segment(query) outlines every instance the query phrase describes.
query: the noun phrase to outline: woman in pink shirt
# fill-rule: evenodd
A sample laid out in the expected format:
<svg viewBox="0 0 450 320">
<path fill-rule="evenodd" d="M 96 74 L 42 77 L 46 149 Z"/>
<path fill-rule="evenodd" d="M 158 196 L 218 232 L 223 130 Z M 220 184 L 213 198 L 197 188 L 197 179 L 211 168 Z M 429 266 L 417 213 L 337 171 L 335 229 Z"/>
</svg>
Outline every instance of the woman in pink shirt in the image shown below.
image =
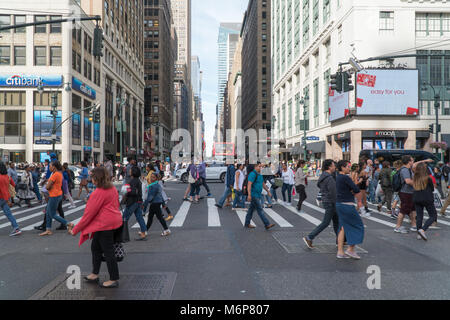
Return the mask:
<svg viewBox="0 0 450 320">
<path fill-rule="evenodd" d="M 92 253 L 93 269 L 93 273 L 85 278 L 85 281 L 99 283 L 99 274 L 103 255 L 104 255 L 110 277 L 110 281 L 105 282 L 99 286 L 106 288 L 117 288 L 119 284 L 119 274 L 118 265 L 114 253 L 114 233 L 123 225 L 123 219 L 119 206 L 119 197 L 118 192 L 111 182 L 108 172 L 105 168 L 99 167 L 92 170 L 92 182 L 97 187 L 88 200 L 84 214 L 81 220 L 70 233 L 74 236 L 79 233 L 81 233 L 79 245 L 81 245 L 90 238 L 92 239 L 91 249 Z"/>
</svg>

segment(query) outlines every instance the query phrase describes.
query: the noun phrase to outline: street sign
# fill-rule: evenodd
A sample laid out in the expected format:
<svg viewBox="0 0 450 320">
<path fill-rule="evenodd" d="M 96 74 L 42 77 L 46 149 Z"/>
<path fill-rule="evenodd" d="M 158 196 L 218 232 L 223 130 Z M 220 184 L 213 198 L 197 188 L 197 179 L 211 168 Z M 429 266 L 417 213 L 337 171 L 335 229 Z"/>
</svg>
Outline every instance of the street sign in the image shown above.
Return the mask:
<svg viewBox="0 0 450 320">
<path fill-rule="evenodd" d="M 315 136 L 310 136 L 312 137 L 307 137 L 306 140 L 309 141 L 320 141 L 320 138 Z"/>
<path fill-rule="evenodd" d="M 35 144 L 38 145 L 51 145 L 52 143 L 52 141 L 50 140 L 39 140 L 35 141 Z"/>
</svg>

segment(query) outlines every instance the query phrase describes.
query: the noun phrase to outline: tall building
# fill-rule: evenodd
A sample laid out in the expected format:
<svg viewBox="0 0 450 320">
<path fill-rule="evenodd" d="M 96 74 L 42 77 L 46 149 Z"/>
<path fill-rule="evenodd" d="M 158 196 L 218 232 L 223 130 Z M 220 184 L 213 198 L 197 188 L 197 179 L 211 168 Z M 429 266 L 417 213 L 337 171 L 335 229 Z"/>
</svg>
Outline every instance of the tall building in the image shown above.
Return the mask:
<svg viewBox="0 0 450 320">
<path fill-rule="evenodd" d="M 146 98 L 145 101 L 146 121 L 145 126 L 146 131 L 151 130 L 151 135 L 147 147 L 148 157 L 162 160 L 170 156 L 171 148 L 171 136 L 173 129 L 174 95 L 174 71 L 177 52 L 176 42 L 178 38 L 172 27 L 173 23 L 170 2 L 169 0 L 160 0 L 158 1 L 146 1 L 144 5 L 144 45 Z"/>
<path fill-rule="evenodd" d="M 144 95 L 143 40 L 143 3 L 121 0 L 107 0 L 103 1 L 93 0 L 80 0 L 81 7 L 86 14 L 91 16 L 98 15 L 102 17 L 102 26 L 104 37 L 104 55 L 102 59 L 103 71 L 100 82 L 105 91 L 103 107 L 105 108 L 104 117 L 105 139 L 103 148 L 105 156 L 119 160 L 121 151 L 124 158 L 128 156 L 139 158 L 143 156 Z M 91 37 L 84 37 L 83 42 L 85 47 L 85 41 L 91 42 Z M 120 141 L 120 129 L 122 129 L 122 152 Z M 75 45 L 73 54 L 77 54 L 78 59 L 77 45 Z M 122 124 L 118 126 L 122 119 Z"/>
<path fill-rule="evenodd" d="M 271 67 L 270 50 L 271 46 L 270 27 L 270 10 L 271 0 L 266 0 L 260 1 L 254 0 L 250 0 L 248 6 L 244 19 L 242 35 L 242 124 L 243 130 L 254 129 L 256 130 L 263 129 L 271 130 Z"/>
<path fill-rule="evenodd" d="M 223 116 L 221 117 L 223 110 L 224 94 L 228 79 L 228 75 L 232 67 L 235 49 L 238 41 L 241 28 L 241 23 L 221 23 L 219 28 L 218 45 L 218 111 L 217 109 L 218 114 L 216 126 L 220 133 L 223 129 Z M 216 131 L 215 140 L 219 139 L 219 136 Z"/>
<path fill-rule="evenodd" d="M 192 56 L 191 61 L 192 79 L 191 79 L 194 102 L 193 106 L 194 114 L 194 120 L 201 122 L 200 127 L 195 128 L 194 131 L 195 135 L 200 135 L 204 140 L 204 129 L 202 107 L 202 97 L 201 93 L 202 89 L 202 79 L 203 73 L 201 70 L 200 60 L 198 56 Z"/>
<path fill-rule="evenodd" d="M 435 122 L 435 115 L 433 90 L 427 85 L 424 90 L 417 90 L 423 82 L 433 85 L 437 92 L 442 92 L 439 119 L 443 131 L 438 140 L 450 140 L 450 96 L 446 90 L 446 82 L 449 77 L 450 59 L 446 57 L 416 57 L 363 63 L 370 75 L 370 68 L 419 69 L 419 80 L 413 76 L 405 79 L 402 83 L 409 83 L 408 95 L 416 101 L 419 94 L 419 103 L 412 101 L 411 109 L 395 115 L 391 112 L 395 109 L 395 99 L 389 97 L 377 106 L 376 110 L 366 111 L 368 100 L 360 99 L 361 90 L 342 96 L 350 102 L 344 104 L 341 116 L 336 103 L 329 104 L 329 96 L 340 98 L 329 87 L 330 75 L 336 73 L 339 63 L 349 61 L 353 54 L 360 59 L 397 53 L 449 53 L 450 45 L 446 41 L 450 40 L 450 4 L 439 1 L 423 1 L 381 0 L 377 1 L 363 0 L 334 1 L 322 0 L 290 1 L 272 0 L 272 18 L 273 114 L 276 120 L 276 135 L 291 151 L 289 156 L 304 157 L 304 151 L 301 140 L 306 129 L 306 136 L 317 140 L 306 145 L 307 158 L 312 160 L 335 159 L 347 159 L 357 163 L 362 149 L 417 149 L 431 151 L 430 143 L 436 139 L 429 131 L 429 125 Z M 401 70 L 392 70 L 385 75 L 387 83 L 396 77 L 402 77 Z M 406 96 L 399 103 L 406 103 Z M 361 81 L 362 86 L 370 84 Z"/>
<path fill-rule="evenodd" d="M 57 142 L 55 148 L 59 158 L 64 162 L 75 163 L 84 160 L 102 161 L 106 158 L 116 158 L 119 144 L 117 139 L 115 118 L 117 107 L 115 100 L 117 87 L 126 98 L 127 108 L 123 115 L 130 125 L 124 137 L 130 152 L 136 154 L 142 146 L 143 138 L 139 130 L 143 124 L 143 86 L 142 38 L 137 30 L 142 23 L 139 13 L 143 9 L 133 3 L 123 9 L 121 15 L 118 7 L 103 8 L 109 2 L 71 1 L 52 1 L 40 2 L 26 0 L 9 4 L 8 10 L 0 11 L 0 25 L 10 25 L 90 15 L 102 16 L 101 26 L 105 32 L 104 58 L 93 58 L 93 38 L 95 23 L 91 21 L 45 25 L 2 31 L 0 39 L 0 154 L 3 161 L 28 162 L 39 162 L 46 158 L 52 149 L 51 143 L 53 124 L 51 114 L 52 96 L 56 95 L 57 115 L 56 124 L 61 127 L 56 131 Z M 89 120 L 89 113 L 82 110 L 99 103 L 101 115 L 99 124 Z M 117 32 L 122 48 L 117 45 L 116 37 L 111 37 L 111 31 L 122 30 L 123 34 Z M 115 15 L 114 24 L 109 20 L 111 12 Z M 43 88 L 42 94 L 38 90 L 41 84 Z M 114 59 L 114 67 L 109 64 Z"/>
<path fill-rule="evenodd" d="M 187 73 L 185 64 L 176 64 L 175 67 L 174 90 L 174 122 L 173 129 L 182 129 L 189 130 L 190 124 L 189 101 L 189 97 L 186 77 Z"/>
<path fill-rule="evenodd" d="M 229 74 L 228 83 L 228 99 L 230 106 L 230 128 L 232 133 L 231 142 L 236 142 L 236 130 L 242 128 L 242 103 L 241 99 L 242 97 L 241 93 L 242 83 L 242 61 L 241 57 L 242 49 L 242 38 L 240 38 L 237 44 L 235 52 L 233 64 L 231 70 Z"/>
</svg>

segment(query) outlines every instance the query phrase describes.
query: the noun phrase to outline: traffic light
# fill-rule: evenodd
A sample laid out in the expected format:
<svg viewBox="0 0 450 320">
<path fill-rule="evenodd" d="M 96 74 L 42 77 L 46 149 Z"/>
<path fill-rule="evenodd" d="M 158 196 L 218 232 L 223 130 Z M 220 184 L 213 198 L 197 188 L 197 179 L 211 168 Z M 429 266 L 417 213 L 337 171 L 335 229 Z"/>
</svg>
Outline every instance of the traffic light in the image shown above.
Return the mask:
<svg viewBox="0 0 450 320">
<path fill-rule="evenodd" d="M 94 31 L 94 35 L 93 52 L 93 56 L 96 57 L 102 57 L 103 55 L 103 30 L 98 26 L 97 26 Z"/>
<path fill-rule="evenodd" d="M 331 80 L 330 82 L 331 86 L 331 90 L 336 91 L 340 93 L 343 91 L 343 85 L 342 81 L 343 79 L 342 74 L 343 73 L 339 72 L 330 76 Z"/>
<path fill-rule="evenodd" d="M 88 117 L 89 121 L 93 121 L 94 117 L 94 112 L 92 108 L 89 112 L 89 119 Z"/>
<path fill-rule="evenodd" d="M 430 124 L 429 127 L 429 131 L 432 135 L 434 132 L 434 124 Z"/>
<path fill-rule="evenodd" d="M 94 114 L 94 122 L 96 123 L 100 123 L 100 111 L 95 111 Z"/>
<path fill-rule="evenodd" d="M 345 92 L 349 92 L 354 90 L 354 87 L 352 81 L 352 76 L 348 72 L 344 72 L 342 76 L 343 80 L 343 91 Z"/>
</svg>

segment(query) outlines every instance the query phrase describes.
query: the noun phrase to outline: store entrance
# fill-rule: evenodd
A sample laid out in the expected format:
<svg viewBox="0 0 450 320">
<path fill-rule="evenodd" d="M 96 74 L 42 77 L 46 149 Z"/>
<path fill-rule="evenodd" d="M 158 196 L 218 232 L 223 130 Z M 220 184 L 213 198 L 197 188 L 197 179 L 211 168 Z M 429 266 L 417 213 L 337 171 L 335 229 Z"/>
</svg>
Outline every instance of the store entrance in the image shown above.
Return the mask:
<svg viewBox="0 0 450 320">
<path fill-rule="evenodd" d="M 385 138 L 387 139 L 363 139 L 362 146 L 363 144 L 363 150 L 403 150 L 405 145 L 405 139 L 389 139 Z"/>
</svg>

